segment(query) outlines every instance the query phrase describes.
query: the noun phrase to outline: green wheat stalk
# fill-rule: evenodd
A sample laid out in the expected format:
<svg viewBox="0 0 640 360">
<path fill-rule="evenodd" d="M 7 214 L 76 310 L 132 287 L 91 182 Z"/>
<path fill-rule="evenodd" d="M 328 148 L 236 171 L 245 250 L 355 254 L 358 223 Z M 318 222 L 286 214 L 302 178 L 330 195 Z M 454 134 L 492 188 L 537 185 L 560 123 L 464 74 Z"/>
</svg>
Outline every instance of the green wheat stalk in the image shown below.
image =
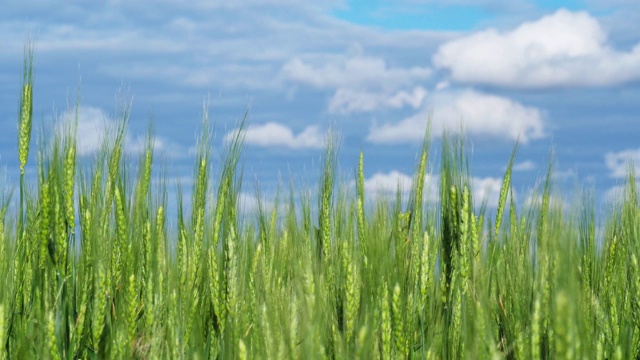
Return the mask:
<svg viewBox="0 0 640 360">
<path fill-rule="evenodd" d="M 498 239 L 498 237 L 502 221 L 505 206 L 508 192 L 511 186 L 511 175 L 518 144 L 517 142 L 513 148 L 509 160 L 501 185 L 500 193 L 498 201 L 498 205 L 496 215 L 494 235 L 495 238 Z"/>
<path fill-rule="evenodd" d="M 365 213 L 364 209 L 365 205 L 364 194 L 364 153 L 360 151 L 357 174 L 356 176 L 357 182 L 356 181 L 357 201 L 357 224 L 359 244 L 363 263 L 366 269 L 368 262 L 367 239 L 365 233 Z"/>
</svg>

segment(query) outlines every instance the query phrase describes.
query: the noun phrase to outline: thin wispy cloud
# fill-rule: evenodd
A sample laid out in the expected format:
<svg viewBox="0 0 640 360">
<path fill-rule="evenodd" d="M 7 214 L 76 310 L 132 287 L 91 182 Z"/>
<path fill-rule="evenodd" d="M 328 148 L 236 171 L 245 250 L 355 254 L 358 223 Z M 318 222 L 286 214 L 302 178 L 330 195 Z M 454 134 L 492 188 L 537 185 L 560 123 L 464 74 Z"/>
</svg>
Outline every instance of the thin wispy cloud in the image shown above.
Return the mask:
<svg viewBox="0 0 640 360">
<path fill-rule="evenodd" d="M 305 59 L 297 57 L 283 65 L 282 74 L 285 79 L 319 88 L 339 88 L 343 87 L 356 88 L 366 88 L 370 87 L 381 88 L 396 88 L 403 85 L 411 84 L 417 80 L 428 78 L 432 72 L 428 67 L 416 67 L 404 68 L 389 66 L 384 58 L 369 56 L 345 56 L 310 56 Z"/>
<path fill-rule="evenodd" d="M 525 160 L 527 161 L 520 162 L 513 165 L 513 171 L 520 172 L 524 172 L 531 171 L 535 169 L 536 169 L 536 165 L 533 161 L 529 160 Z"/>
</svg>

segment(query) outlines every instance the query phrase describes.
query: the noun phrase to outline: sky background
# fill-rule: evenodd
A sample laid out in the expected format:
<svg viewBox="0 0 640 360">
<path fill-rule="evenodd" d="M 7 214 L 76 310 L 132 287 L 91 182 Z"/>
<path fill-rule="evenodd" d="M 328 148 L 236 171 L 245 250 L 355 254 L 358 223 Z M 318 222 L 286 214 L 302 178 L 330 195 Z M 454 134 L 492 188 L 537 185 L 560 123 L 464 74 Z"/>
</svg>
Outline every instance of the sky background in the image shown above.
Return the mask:
<svg viewBox="0 0 640 360">
<path fill-rule="evenodd" d="M 579 186 L 594 189 L 597 204 L 606 204 L 624 181 L 629 159 L 640 165 L 640 4 L 635 0 L 536 1 L 498 0 L 295 1 L 291 0 L 203 1 L 1 1 L 0 19 L 0 166 L 6 169 L 8 183 L 13 183 L 18 172 L 16 132 L 24 48 L 29 39 L 35 40 L 34 143 L 41 128 L 50 129 L 69 118 L 80 90 L 79 151 L 83 164 L 92 161 L 106 126 L 116 121 L 119 107 L 128 99 L 133 102 L 126 141 L 132 158 L 139 152 L 149 123 L 153 122 L 158 153 L 172 183 L 179 179 L 188 191 L 194 161 L 193 152 L 201 127 L 204 102 L 209 102 L 209 117 L 214 127 L 213 160 L 219 162 L 223 141 L 250 107 L 243 162 L 244 178 L 249 180 L 242 198 L 251 203 L 255 178 L 268 201 L 279 185 L 293 181 L 315 191 L 327 131 L 331 126 L 340 132 L 340 170 L 345 183 L 352 180 L 359 152 L 365 151 L 366 188 L 371 192 L 409 187 L 428 118 L 432 120 L 431 180 L 436 178 L 442 132 L 466 129 L 475 200 L 488 196 L 490 206 L 494 203 L 513 144 L 520 139 L 513 180 L 518 201 L 526 201 L 547 170 L 553 150 L 555 189 L 566 197 Z"/>
</svg>

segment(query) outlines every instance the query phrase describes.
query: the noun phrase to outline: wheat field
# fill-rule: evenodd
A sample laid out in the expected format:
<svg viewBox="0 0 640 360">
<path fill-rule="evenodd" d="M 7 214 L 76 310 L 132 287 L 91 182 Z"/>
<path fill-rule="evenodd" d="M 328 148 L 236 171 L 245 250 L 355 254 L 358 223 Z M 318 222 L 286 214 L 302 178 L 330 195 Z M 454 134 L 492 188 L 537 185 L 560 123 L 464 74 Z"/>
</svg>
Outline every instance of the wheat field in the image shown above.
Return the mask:
<svg viewBox="0 0 640 360">
<path fill-rule="evenodd" d="M 399 190 L 394 198 L 374 197 L 364 190 L 364 154 L 360 153 L 353 194 L 337 179 L 338 146 L 329 135 L 317 193 L 291 188 L 270 205 L 260 202 L 256 213 L 243 213 L 237 204 L 241 187 L 242 130 L 226 146 L 223 164 L 212 162 L 210 130 L 205 121 L 194 165 L 189 211 L 180 192 L 174 218 L 169 219 L 167 181 L 151 181 L 156 174 L 152 134 L 135 167 L 126 165 L 124 139 L 128 113 L 122 112 L 119 126 L 88 165 L 77 166 L 76 128 L 72 122 L 47 144 L 37 144 L 36 177 L 29 180 L 26 170 L 32 146 L 33 49 L 27 47 L 18 126 L 19 191 L 0 193 L 0 359 L 50 358 L 63 359 L 137 358 L 142 359 L 522 359 L 627 359 L 640 357 L 640 212 L 633 170 L 629 175 L 624 197 L 611 208 L 598 235 L 593 193 L 585 190 L 580 203 L 569 210 L 554 195 L 551 166 L 536 193 L 540 201 L 520 206 L 515 202 L 510 179 L 517 148 L 508 156 L 497 208 L 491 211 L 474 200 L 463 139 L 445 136 L 439 161 L 439 201 L 425 202 L 425 175 L 430 162 L 430 136 L 427 132 L 416 164 L 413 184 L 408 199 Z"/>
</svg>

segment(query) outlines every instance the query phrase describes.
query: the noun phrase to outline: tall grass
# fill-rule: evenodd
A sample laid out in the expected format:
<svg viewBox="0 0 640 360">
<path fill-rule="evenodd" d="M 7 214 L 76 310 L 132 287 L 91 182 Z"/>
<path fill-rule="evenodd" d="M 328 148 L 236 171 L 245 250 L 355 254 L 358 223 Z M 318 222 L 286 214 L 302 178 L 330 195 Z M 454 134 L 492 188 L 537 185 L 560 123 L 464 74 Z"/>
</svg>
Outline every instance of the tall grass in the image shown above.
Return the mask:
<svg viewBox="0 0 640 360">
<path fill-rule="evenodd" d="M 261 358 L 352 358 L 375 359 L 404 358 L 608 359 L 640 357 L 640 212 L 633 170 L 624 194 L 603 224 L 602 238 L 597 237 L 593 194 L 587 191 L 576 211 L 566 211 L 554 195 L 551 166 L 536 200 L 517 208 L 510 180 L 516 148 L 509 157 L 494 217 L 485 206 L 476 207 L 463 140 L 445 136 L 442 148 L 439 201 L 425 203 L 425 177 L 429 164 L 429 134 L 419 154 L 409 200 L 399 190 L 394 200 L 365 192 L 364 156 L 361 152 L 355 175 L 355 197 L 345 184 L 337 184 L 338 144 L 329 137 L 315 209 L 312 205 L 313 194 L 291 188 L 288 197 L 279 192 L 272 207 L 260 200 L 256 214 L 244 214 L 238 206 L 243 174 L 238 168 L 242 153 L 242 130 L 227 144 L 226 155 L 218 165 L 210 156 L 211 138 L 206 118 L 195 161 L 190 215 L 185 213 L 182 195 L 178 195 L 176 219 L 168 220 L 166 182 L 155 183 L 153 138 L 150 134 L 135 170 L 127 166 L 124 132 L 128 116 L 127 107 L 120 115 L 121 123 L 90 164 L 77 165 L 74 123 L 39 146 L 35 188 L 28 188 L 25 170 L 30 146 L 32 95 L 32 50 L 28 48 L 19 119 L 20 198 L 16 209 L 10 205 L 11 193 L 0 193 L 0 359 L 44 358 L 63 359 L 88 358 Z"/>
</svg>

